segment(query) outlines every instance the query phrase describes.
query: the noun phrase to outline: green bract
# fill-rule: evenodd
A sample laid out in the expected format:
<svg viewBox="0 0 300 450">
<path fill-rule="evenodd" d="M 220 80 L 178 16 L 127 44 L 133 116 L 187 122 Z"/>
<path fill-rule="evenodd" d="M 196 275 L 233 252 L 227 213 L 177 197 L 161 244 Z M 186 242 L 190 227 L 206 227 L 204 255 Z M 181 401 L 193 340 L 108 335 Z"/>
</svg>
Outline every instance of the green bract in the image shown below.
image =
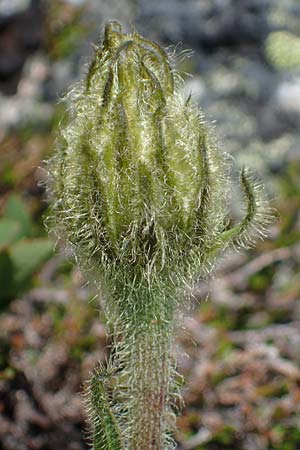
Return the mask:
<svg viewBox="0 0 300 450">
<path fill-rule="evenodd" d="M 186 99 L 182 92 L 182 80 L 173 67 L 171 59 L 161 47 L 135 33 L 124 35 L 118 22 L 107 23 L 102 44 L 95 51 L 94 59 L 83 82 L 73 88 L 67 97 L 69 108 L 66 124 L 62 125 L 55 155 L 49 162 L 49 189 L 52 205 L 52 222 L 56 231 L 73 249 L 79 263 L 102 289 L 101 299 L 114 337 L 115 348 L 110 363 L 110 381 L 115 388 L 108 390 L 104 367 L 96 373 L 90 386 L 91 398 L 90 409 L 95 432 L 94 449 L 158 450 L 172 448 L 167 432 L 173 399 L 173 371 L 170 353 L 174 316 L 181 301 L 177 288 L 188 286 L 198 274 L 209 270 L 219 252 L 229 246 L 250 245 L 254 235 L 263 235 L 270 213 L 261 198 L 260 188 L 251 179 L 246 170 L 241 172 L 241 183 L 247 202 L 245 216 L 241 223 L 229 229 L 228 204 L 229 183 L 227 163 L 201 113 L 190 98 Z"/>
</svg>

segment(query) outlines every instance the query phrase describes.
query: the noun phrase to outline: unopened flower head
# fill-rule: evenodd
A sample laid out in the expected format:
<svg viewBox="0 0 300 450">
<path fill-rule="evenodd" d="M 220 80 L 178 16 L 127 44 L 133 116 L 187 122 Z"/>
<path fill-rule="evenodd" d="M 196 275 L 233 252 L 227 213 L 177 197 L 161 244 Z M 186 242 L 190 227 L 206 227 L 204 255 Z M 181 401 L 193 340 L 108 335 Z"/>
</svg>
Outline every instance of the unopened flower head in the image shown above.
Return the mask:
<svg viewBox="0 0 300 450">
<path fill-rule="evenodd" d="M 239 233 L 243 242 L 248 236 L 245 225 L 226 235 L 222 235 L 227 225 L 228 181 L 225 158 L 217 147 L 200 111 L 190 99 L 185 99 L 182 93 L 182 82 L 166 52 L 159 45 L 145 39 L 135 32 L 123 35 L 119 23 L 111 22 L 106 27 L 103 42 L 96 50 L 85 80 L 71 90 L 67 98 L 70 104 L 68 124 L 61 130 L 57 152 L 49 165 L 52 180 L 50 187 L 56 226 L 72 245 L 83 262 L 92 260 L 104 273 L 110 273 L 113 267 L 121 267 L 136 277 L 150 279 L 163 271 L 173 276 L 176 267 L 179 273 L 195 272 L 209 260 L 209 256 L 232 240 L 237 242 Z M 259 222 L 261 212 L 256 197 L 255 186 L 251 187 L 249 177 L 243 171 L 242 180 L 246 195 L 253 193 L 251 217 L 247 219 L 250 225 Z"/>
</svg>

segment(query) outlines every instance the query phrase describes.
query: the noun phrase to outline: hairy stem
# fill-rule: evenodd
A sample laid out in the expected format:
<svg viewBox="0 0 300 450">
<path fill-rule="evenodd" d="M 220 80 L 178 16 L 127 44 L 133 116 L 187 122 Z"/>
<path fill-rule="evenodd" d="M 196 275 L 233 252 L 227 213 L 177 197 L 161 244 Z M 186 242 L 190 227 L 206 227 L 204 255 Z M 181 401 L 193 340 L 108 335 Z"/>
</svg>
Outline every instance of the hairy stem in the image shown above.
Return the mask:
<svg viewBox="0 0 300 450">
<path fill-rule="evenodd" d="M 130 421 L 132 428 L 130 449 L 134 450 L 162 450 L 164 447 L 164 440 L 166 424 L 165 421 L 165 410 L 167 405 L 167 401 L 169 384 L 170 347 L 168 333 L 157 324 L 153 323 L 143 330 L 133 336 L 131 360 L 130 363 L 134 368 L 133 375 L 129 381 L 129 385 L 130 397 L 133 399 L 130 414 Z"/>
<path fill-rule="evenodd" d="M 124 414 L 120 417 L 125 447 L 131 450 L 166 450 L 172 447 L 168 440 L 169 422 L 171 409 L 173 378 L 174 369 L 171 353 L 173 330 L 173 319 L 175 308 L 175 296 L 170 297 L 170 293 L 165 288 L 161 281 L 150 286 L 140 284 L 134 292 L 124 294 L 123 301 L 120 297 L 119 310 L 123 311 L 122 319 L 116 322 L 119 332 L 115 329 L 114 336 L 119 335 L 113 353 L 113 365 L 119 369 L 119 383 L 124 386 L 124 397 L 120 400 L 123 405 Z"/>
</svg>

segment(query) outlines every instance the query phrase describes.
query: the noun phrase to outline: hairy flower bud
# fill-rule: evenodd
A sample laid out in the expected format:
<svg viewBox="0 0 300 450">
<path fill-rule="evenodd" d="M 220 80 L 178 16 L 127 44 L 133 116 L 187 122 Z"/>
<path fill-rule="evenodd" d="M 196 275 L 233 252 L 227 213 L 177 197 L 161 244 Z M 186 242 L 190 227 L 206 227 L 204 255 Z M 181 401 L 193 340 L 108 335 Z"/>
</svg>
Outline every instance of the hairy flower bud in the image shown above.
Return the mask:
<svg viewBox="0 0 300 450">
<path fill-rule="evenodd" d="M 96 48 L 94 57 L 84 81 L 72 89 L 67 97 L 70 105 L 66 124 L 62 126 L 55 155 L 49 162 L 49 190 L 52 201 L 53 222 L 57 232 L 72 246 L 81 266 L 98 274 L 107 293 L 103 301 L 108 318 L 113 324 L 117 350 L 113 366 L 123 367 L 116 376 L 121 378 L 127 394 L 126 407 L 121 407 L 122 414 L 112 421 L 107 400 L 104 410 L 109 416 L 107 421 L 98 419 L 98 439 L 105 424 L 119 424 L 121 431 L 103 432 L 105 442 L 118 440 L 121 434 L 126 448 L 133 450 L 160 450 L 167 447 L 165 433 L 171 393 L 170 342 L 174 312 L 179 301 L 174 289 L 188 283 L 200 272 L 208 269 L 219 251 L 230 245 L 248 245 L 255 233 L 263 234 L 269 213 L 260 197 L 260 189 L 243 169 L 241 175 L 242 188 L 247 199 L 246 213 L 243 221 L 229 230 L 228 205 L 229 180 L 227 173 L 227 164 L 199 110 L 190 98 L 186 100 L 182 92 L 182 80 L 173 67 L 171 59 L 161 47 L 135 33 L 123 35 L 119 23 L 111 22 L 106 25 L 104 38 L 100 48 Z M 105 389 L 99 383 L 99 393 L 92 398 L 104 402 Z M 99 448 L 111 449 L 107 444 L 99 444 Z"/>
<path fill-rule="evenodd" d="M 122 34 L 119 23 L 111 22 L 106 26 L 105 35 L 102 45 L 96 52 L 84 83 L 72 90 L 68 97 L 71 102 L 69 125 L 62 129 L 58 151 L 49 166 L 52 177 L 51 190 L 56 201 L 53 206 L 56 223 L 83 261 L 93 259 L 93 263 L 106 272 L 116 265 L 132 272 L 133 276 L 146 277 L 169 266 L 173 273 L 174 263 L 179 269 L 193 266 L 198 271 L 210 251 L 221 246 L 222 234 L 227 223 L 227 205 L 228 181 L 225 160 L 209 134 L 201 113 L 190 100 L 185 100 L 181 91 L 181 80 L 172 67 L 169 59 L 162 48 L 134 33 L 130 35 Z M 244 186 L 250 183 L 245 173 L 243 179 Z M 256 204 L 252 216 L 258 209 Z"/>
</svg>

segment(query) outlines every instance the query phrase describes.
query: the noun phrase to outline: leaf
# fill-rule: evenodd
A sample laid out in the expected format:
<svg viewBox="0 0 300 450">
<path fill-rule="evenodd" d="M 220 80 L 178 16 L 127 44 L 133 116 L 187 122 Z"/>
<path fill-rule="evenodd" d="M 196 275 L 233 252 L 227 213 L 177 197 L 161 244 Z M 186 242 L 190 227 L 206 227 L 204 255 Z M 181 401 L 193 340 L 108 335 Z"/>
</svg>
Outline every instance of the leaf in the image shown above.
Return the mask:
<svg viewBox="0 0 300 450">
<path fill-rule="evenodd" d="M 246 202 L 244 217 L 241 222 L 234 226 L 230 229 L 223 232 L 219 237 L 219 241 L 211 250 L 211 254 L 215 253 L 216 251 L 229 245 L 238 248 L 251 248 L 251 247 L 257 239 L 262 239 L 265 237 L 269 224 L 273 222 L 275 218 L 275 212 L 264 198 L 261 185 L 255 181 L 247 170 L 243 169 L 240 174 L 241 184 Z"/>
<path fill-rule="evenodd" d="M 121 434 L 117 420 L 113 409 L 111 396 L 108 385 L 110 373 L 102 364 L 94 374 L 88 386 L 88 411 L 90 415 L 90 419 L 93 429 L 93 450 L 124 450 L 124 446 L 122 442 Z"/>
<path fill-rule="evenodd" d="M 0 222 L 0 250 L 1 250 L 8 246 L 17 240 L 20 235 L 21 228 L 19 223 L 17 221 L 10 219 L 3 218 Z"/>
<path fill-rule="evenodd" d="M 9 252 L 14 266 L 15 272 L 14 279 L 18 286 L 23 284 L 44 262 L 50 258 L 53 252 L 53 246 L 51 242 L 46 238 L 37 238 L 35 239 L 23 239 L 12 245 Z"/>
<path fill-rule="evenodd" d="M 30 215 L 25 204 L 22 200 L 18 195 L 13 194 L 9 198 L 6 204 L 4 215 L 5 218 L 14 220 L 20 224 L 23 237 L 27 236 L 28 237 L 32 236 L 33 232 L 33 223 Z"/>
<path fill-rule="evenodd" d="M 11 300 L 13 299 L 14 295 L 14 269 L 12 261 L 7 251 L 3 249 L 0 253 L 0 311 L 6 308 Z"/>
</svg>

